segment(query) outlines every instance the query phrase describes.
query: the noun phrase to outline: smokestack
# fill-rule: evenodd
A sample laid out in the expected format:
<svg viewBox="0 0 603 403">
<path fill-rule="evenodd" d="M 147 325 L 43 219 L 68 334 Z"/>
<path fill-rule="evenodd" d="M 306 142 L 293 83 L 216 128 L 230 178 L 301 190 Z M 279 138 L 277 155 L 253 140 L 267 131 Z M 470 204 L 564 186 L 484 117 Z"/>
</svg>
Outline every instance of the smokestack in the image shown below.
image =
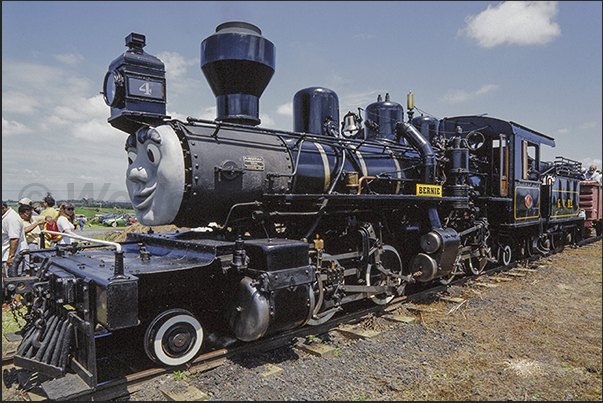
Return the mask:
<svg viewBox="0 0 603 403">
<path fill-rule="evenodd" d="M 251 23 L 234 21 L 223 23 L 217 26 L 216 32 L 205 39 L 201 44 L 201 68 L 216 98 L 217 106 L 217 116 L 215 120 L 248 125 L 256 125 L 260 124 L 259 113 L 259 99 L 269 82 L 275 70 L 275 48 L 272 42 L 263 37 L 259 28 Z"/>
</svg>

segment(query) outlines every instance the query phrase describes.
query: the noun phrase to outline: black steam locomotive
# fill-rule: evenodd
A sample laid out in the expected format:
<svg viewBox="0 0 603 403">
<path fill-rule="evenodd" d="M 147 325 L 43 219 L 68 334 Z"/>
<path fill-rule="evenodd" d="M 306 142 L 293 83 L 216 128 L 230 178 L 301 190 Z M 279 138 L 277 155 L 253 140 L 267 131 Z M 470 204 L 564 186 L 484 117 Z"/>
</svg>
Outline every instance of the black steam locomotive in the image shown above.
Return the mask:
<svg viewBox="0 0 603 403">
<path fill-rule="evenodd" d="M 110 64 L 102 92 L 112 111 L 108 123 L 128 134 L 125 147 L 128 155 L 127 186 L 139 222 L 150 227 L 172 223 L 187 229 L 165 232 L 130 233 L 126 242 L 76 243 L 33 252 L 29 276 L 20 276 L 14 268 L 3 281 L 5 298 L 21 293 L 29 311 L 14 364 L 57 377 L 74 372 L 92 389 L 98 385 L 95 341 L 102 335 L 124 333 L 143 347 L 150 360 L 169 367 L 189 362 L 204 349 L 210 334 L 248 341 L 302 326 L 322 324 L 353 301 L 368 300 L 385 305 L 409 286 L 436 281 L 446 284 L 459 274 L 479 274 L 489 264 L 508 264 L 514 259 L 577 241 L 583 235 L 584 215 L 580 213 L 581 164 L 562 157 L 551 163 L 540 160 L 541 146 L 555 146 L 554 139 L 513 122 L 482 116 L 435 117 L 414 115 L 413 97 L 409 94 L 405 120 L 403 107 L 386 95 L 357 113 L 348 112 L 340 121 L 337 93 L 317 86 L 300 90 L 293 98 L 293 132 L 259 127 L 259 99 L 275 70 L 275 47 L 256 26 L 242 22 L 225 22 L 201 43 L 201 67 L 217 100 L 217 118 L 212 121 L 189 118 L 185 122 L 167 117 L 165 68 L 161 60 L 144 52 L 145 36 L 133 33 L 126 38 L 127 50 Z"/>
</svg>

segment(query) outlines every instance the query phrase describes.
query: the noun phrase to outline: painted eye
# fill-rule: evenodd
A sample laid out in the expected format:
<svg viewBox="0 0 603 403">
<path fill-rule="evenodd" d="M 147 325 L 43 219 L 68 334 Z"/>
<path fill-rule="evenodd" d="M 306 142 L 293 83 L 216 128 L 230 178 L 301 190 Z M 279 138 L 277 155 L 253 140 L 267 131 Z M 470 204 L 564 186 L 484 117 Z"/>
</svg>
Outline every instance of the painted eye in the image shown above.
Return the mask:
<svg viewBox="0 0 603 403">
<path fill-rule="evenodd" d="M 130 165 L 135 161 L 137 157 L 137 153 L 133 151 L 128 151 L 128 162 Z"/>
<path fill-rule="evenodd" d="M 158 147 L 155 144 L 151 143 L 147 145 L 147 156 L 150 162 L 154 164 L 158 164 L 161 157 L 161 154 Z"/>
</svg>

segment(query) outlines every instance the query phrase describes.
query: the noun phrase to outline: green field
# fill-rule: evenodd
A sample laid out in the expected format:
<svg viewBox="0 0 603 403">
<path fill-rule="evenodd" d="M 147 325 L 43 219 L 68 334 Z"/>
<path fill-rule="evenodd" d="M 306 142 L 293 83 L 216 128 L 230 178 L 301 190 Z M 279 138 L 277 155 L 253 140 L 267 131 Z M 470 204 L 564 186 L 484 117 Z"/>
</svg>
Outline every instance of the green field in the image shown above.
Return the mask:
<svg viewBox="0 0 603 403">
<path fill-rule="evenodd" d="M 87 216 L 93 216 L 96 214 L 115 213 L 134 214 L 134 209 L 120 209 L 108 208 L 88 207 L 76 206 L 75 213 L 78 214 L 83 214 Z M 18 203 L 12 202 L 8 202 L 7 205 L 12 208 L 16 211 L 18 211 Z M 59 208 L 60 204 L 59 202 L 55 207 L 57 209 Z"/>
</svg>

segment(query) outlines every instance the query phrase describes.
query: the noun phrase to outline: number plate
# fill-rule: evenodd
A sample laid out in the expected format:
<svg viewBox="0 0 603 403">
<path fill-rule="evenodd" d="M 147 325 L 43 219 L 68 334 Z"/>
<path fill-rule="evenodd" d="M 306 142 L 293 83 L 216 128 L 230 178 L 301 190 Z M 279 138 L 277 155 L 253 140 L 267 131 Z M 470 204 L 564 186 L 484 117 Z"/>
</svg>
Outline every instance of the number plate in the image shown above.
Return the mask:
<svg viewBox="0 0 603 403">
<path fill-rule="evenodd" d="M 438 185 L 418 184 L 416 186 L 416 195 L 419 196 L 442 197 L 442 186 Z"/>
<path fill-rule="evenodd" d="M 129 91 L 130 95 L 149 98 L 159 99 L 163 99 L 165 94 L 164 93 L 163 86 L 160 82 L 144 80 L 135 78 L 129 78 Z"/>
</svg>

